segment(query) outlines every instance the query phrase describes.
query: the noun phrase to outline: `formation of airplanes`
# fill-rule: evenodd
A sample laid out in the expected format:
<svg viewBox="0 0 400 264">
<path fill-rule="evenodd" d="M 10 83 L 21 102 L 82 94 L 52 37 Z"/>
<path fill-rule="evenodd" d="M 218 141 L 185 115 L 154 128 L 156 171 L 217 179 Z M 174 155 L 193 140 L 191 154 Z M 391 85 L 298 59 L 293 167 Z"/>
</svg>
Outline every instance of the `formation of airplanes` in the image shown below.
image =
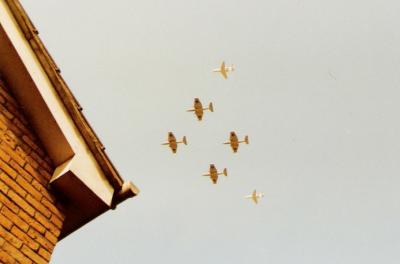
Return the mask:
<svg viewBox="0 0 400 264">
<path fill-rule="evenodd" d="M 195 116 L 196 116 L 198 121 L 203 121 L 203 116 L 205 111 L 214 112 L 214 107 L 212 102 L 208 103 L 208 107 L 204 107 L 199 98 L 194 98 L 193 107 L 192 109 L 187 110 L 187 112 L 194 112 Z M 231 131 L 229 137 L 229 141 L 222 144 L 228 144 L 232 149 L 233 153 L 237 153 L 241 143 L 249 144 L 249 139 L 248 134 L 244 136 L 243 140 L 240 140 L 234 131 Z M 178 144 L 182 144 L 187 145 L 187 141 L 186 136 L 183 136 L 181 141 L 177 141 L 175 136 L 172 132 L 168 132 L 167 142 L 161 144 L 167 146 L 171 149 L 173 154 L 177 154 Z M 214 164 L 210 164 L 208 173 L 203 174 L 203 176 L 211 177 L 210 178 L 213 184 L 217 184 L 218 179 L 219 175 L 228 176 L 227 168 L 224 168 L 220 173 Z M 234 71 L 235 69 L 233 65 L 227 67 L 223 61 L 219 68 L 213 70 L 213 72 L 217 72 L 221 74 L 224 79 L 228 79 L 228 74 Z M 262 193 L 257 193 L 255 189 L 252 194 L 244 196 L 247 199 L 252 199 L 255 204 L 257 204 L 259 199 L 265 195 Z"/>
</svg>

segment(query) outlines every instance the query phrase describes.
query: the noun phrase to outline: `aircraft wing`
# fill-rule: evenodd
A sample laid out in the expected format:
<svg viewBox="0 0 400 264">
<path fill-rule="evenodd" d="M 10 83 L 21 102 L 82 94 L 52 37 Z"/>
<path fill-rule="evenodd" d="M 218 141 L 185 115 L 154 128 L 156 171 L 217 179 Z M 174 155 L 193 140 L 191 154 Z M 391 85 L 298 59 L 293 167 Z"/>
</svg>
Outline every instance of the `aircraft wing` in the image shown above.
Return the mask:
<svg viewBox="0 0 400 264">
<path fill-rule="evenodd" d="M 223 61 L 220 67 L 221 71 L 222 71 L 223 68 L 225 71 L 225 62 Z"/>
<path fill-rule="evenodd" d="M 225 66 L 225 62 L 223 61 L 220 68 L 220 71 L 223 77 L 226 79 L 228 78 Z"/>
<path fill-rule="evenodd" d="M 228 78 L 227 74 L 225 70 L 225 68 L 223 68 L 222 70 L 221 68 L 221 73 L 225 80 L 226 79 Z"/>
<path fill-rule="evenodd" d="M 254 190 L 252 194 L 252 198 L 255 203 L 257 204 L 258 203 L 256 190 Z"/>
</svg>

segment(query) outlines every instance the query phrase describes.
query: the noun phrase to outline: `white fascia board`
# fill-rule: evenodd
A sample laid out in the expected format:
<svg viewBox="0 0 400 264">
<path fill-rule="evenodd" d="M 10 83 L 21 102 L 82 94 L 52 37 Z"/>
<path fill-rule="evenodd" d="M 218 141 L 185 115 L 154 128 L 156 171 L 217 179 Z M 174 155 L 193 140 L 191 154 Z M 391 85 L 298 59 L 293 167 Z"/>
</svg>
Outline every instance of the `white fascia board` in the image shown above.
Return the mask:
<svg viewBox="0 0 400 264">
<path fill-rule="evenodd" d="M 43 119 L 39 116 L 29 116 L 33 119 L 40 119 L 36 123 L 42 123 L 42 126 L 46 126 L 46 122 L 55 122 L 62 134 L 57 137 L 64 137 L 73 153 L 73 155 L 66 155 L 69 159 L 62 160 L 59 155 L 51 154 L 57 152 L 51 150 L 52 147 L 57 148 L 57 142 L 52 141 L 56 136 L 52 137 L 48 135 L 40 137 L 40 129 L 36 129 L 36 132 L 43 143 L 53 161 L 61 168 L 56 168 L 52 180 L 62 176 L 67 167 L 91 190 L 105 203 L 110 206 L 112 201 L 114 189 L 108 181 L 97 162 L 74 123 L 63 103 L 56 92 L 36 56 L 18 25 L 4 0 L 0 0 L 0 23 L 8 38 L 11 42 L 33 83 L 46 105 L 34 105 L 31 107 L 37 107 L 48 108 L 54 120 L 47 119 Z M 26 100 L 22 104 L 38 104 L 38 100 Z M 29 96 L 24 93 L 24 97 Z"/>
</svg>

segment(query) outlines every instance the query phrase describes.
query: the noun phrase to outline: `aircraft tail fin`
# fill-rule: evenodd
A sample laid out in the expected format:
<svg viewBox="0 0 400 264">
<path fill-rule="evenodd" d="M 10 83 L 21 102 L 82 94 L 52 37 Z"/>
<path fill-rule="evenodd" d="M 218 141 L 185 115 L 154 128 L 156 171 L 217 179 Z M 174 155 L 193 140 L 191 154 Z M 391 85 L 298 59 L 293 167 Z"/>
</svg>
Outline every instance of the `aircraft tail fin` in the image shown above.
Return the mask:
<svg viewBox="0 0 400 264">
<path fill-rule="evenodd" d="M 183 142 L 186 146 L 187 145 L 187 141 L 186 136 L 183 136 L 182 140 L 182 144 Z"/>
<path fill-rule="evenodd" d="M 228 169 L 224 168 L 223 173 L 224 176 L 228 176 L 227 170 Z"/>
<path fill-rule="evenodd" d="M 249 144 L 249 139 L 247 135 L 246 135 L 243 141 L 239 141 L 239 143 L 244 143 Z"/>
<path fill-rule="evenodd" d="M 210 102 L 209 105 L 208 110 L 209 108 L 210 112 L 214 112 L 214 108 L 212 102 Z"/>
</svg>

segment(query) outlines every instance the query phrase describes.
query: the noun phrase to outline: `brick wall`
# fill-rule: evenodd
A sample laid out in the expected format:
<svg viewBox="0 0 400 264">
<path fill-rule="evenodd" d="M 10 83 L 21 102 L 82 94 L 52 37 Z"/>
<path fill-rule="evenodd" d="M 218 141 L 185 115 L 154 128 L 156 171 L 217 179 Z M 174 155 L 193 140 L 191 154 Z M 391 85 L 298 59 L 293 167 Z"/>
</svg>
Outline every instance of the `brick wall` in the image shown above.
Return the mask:
<svg viewBox="0 0 400 264">
<path fill-rule="evenodd" d="M 56 243 L 65 217 L 51 192 L 47 186 L 54 169 L 50 160 L 30 127 L 19 106 L 8 90 L 6 84 L 0 79 L 0 263 L 48 263 Z"/>
</svg>

